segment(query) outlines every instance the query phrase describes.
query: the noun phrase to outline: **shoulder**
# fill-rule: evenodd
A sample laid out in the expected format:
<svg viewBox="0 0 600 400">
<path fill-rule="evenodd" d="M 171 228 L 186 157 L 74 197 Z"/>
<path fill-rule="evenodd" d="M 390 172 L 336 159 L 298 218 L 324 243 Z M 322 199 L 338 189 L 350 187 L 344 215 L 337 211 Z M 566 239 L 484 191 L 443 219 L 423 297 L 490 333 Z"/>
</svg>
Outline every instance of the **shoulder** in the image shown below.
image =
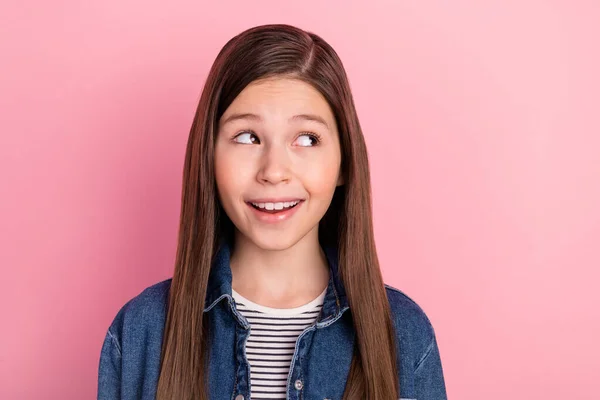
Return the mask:
<svg viewBox="0 0 600 400">
<path fill-rule="evenodd" d="M 155 328 L 160 328 L 161 332 L 165 320 L 168 303 L 168 299 L 171 282 L 171 278 L 169 278 L 145 288 L 138 294 L 129 300 L 120 308 L 111 324 L 109 328 L 109 333 L 114 336 L 121 337 L 126 332 L 130 332 L 133 330 L 143 330 Z"/>
<path fill-rule="evenodd" d="M 386 292 L 392 313 L 395 318 L 402 321 L 405 324 L 411 324 L 414 328 L 418 328 L 425 335 L 431 334 L 433 328 L 430 320 L 421 306 L 404 292 L 399 289 L 385 283 Z"/>
<path fill-rule="evenodd" d="M 116 314 L 106 333 L 100 356 L 98 375 L 98 399 L 106 399 L 139 397 L 142 393 L 142 386 L 144 386 L 144 393 L 148 392 L 144 381 L 156 380 L 156 375 L 160 368 L 160 360 L 163 332 L 171 280 L 169 279 L 157 283 L 144 289 L 124 304 Z"/>
<path fill-rule="evenodd" d="M 419 355 L 428 351 L 435 339 L 435 332 L 429 317 L 418 303 L 402 291 L 390 285 L 385 284 L 386 292 L 390 306 L 392 316 L 399 342 L 402 347 L 407 348 L 414 352 L 414 356 L 418 361 Z"/>
</svg>

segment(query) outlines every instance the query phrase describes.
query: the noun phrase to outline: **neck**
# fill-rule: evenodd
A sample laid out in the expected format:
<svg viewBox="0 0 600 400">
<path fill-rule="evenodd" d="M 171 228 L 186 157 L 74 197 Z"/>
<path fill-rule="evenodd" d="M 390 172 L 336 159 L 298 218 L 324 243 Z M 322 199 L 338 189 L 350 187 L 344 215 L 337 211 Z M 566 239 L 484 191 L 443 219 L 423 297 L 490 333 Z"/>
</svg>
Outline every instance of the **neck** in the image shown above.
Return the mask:
<svg viewBox="0 0 600 400">
<path fill-rule="evenodd" d="M 235 247 L 231 254 L 230 263 L 232 274 L 232 286 L 234 290 L 255 303 L 274 308 L 291 308 L 300 306 L 309 302 L 318 296 L 327 286 L 329 278 L 329 267 L 326 256 L 320 246 L 316 230 L 291 247 L 283 250 L 267 250 L 260 248 L 240 233 L 236 231 Z"/>
</svg>

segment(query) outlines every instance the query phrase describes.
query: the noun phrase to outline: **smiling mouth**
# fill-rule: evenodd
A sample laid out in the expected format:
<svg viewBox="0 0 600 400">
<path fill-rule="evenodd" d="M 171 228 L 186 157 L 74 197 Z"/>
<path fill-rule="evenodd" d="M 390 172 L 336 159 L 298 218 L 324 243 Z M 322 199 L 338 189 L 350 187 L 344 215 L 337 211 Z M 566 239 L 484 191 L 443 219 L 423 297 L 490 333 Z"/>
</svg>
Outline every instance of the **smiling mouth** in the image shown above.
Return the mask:
<svg viewBox="0 0 600 400">
<path fill-rule="evenodd" d="M 276 214 L 285 212 L 294 208 L 301 204 L 304 200 L 293 202 L 281 204 L 282 203 L 257 203 L 247 202 L 248 205 L 261 212 L 269 214 Z"/>
</svg>

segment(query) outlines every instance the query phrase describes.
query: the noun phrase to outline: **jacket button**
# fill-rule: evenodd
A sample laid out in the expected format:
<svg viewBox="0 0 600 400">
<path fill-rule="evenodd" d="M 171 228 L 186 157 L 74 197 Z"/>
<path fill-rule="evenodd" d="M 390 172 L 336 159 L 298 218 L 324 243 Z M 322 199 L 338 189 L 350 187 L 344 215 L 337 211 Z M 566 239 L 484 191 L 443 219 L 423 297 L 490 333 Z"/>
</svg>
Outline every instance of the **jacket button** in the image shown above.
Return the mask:
<svg viewBox="0 0 600 400">
<path fill-rule="evenodd" d="M 236 396 L 235 399 L 236 400 L 244 400 L 244 396 L 241 394 L 240 394 Z"/>
<path fill-rule="evenodd" d="M 303 388 L 303 384 L 301 380 L 296 380 L 294 384 L 294 385 L 297 390 L 301 390 Z"/>
</svg>

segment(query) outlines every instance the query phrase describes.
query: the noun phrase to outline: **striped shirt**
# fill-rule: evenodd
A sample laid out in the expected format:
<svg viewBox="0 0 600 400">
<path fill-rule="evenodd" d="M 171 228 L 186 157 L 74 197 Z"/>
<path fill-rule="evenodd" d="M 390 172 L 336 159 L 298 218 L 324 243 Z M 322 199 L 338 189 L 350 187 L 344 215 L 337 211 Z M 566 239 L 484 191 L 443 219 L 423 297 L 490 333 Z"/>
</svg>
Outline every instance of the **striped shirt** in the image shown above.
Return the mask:
<svg viewBox="0 0 600 400">
<path fill-rule="evenodd" d="M 319 296 L 304 305 L 292 308 L 273 308 L 260 305 L 250 301 L 232 289 L 232 296 L 235 301 L 237 310 L 248 320 L 251 330 L 246 345 L 246 355 L 250 365 L 251 381 L 251 400 L 270 399 L 286 399 L 286 394 L 288 373 L 293 355 L 297 338 L 303 330 L 314 323 L 322 307 L 326 289 Z"/>
</svg>

